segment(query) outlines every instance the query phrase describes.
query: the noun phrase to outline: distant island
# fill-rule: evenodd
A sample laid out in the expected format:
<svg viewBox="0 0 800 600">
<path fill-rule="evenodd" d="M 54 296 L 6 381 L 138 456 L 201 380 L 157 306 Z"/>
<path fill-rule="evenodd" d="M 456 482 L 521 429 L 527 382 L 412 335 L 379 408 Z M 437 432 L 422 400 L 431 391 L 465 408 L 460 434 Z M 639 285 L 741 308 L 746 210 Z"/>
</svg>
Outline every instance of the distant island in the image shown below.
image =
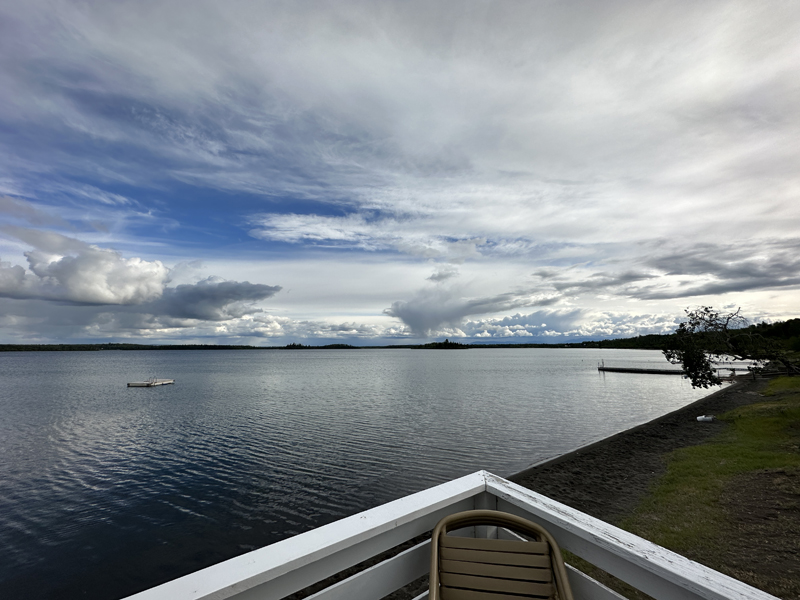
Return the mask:
<svg viewBox="0 0 800 600">
<path fill-rule="evenodd" d="M 462 349 L 485 348 L 595 348 L 661 350 L 674 338 L 674 334 L 651 334 L 634 337 L 570 343 L 478 343 L 464 344 L 446 339 L 442 342 L 432 342 L 424 344 L 403 344 L 376 346 L 357 346 L 339 343 L 315 346 L 298 343 L 292 343 L 282 346 L 269 346 L 194 344 L 151 345 L 124 343 L 80 344 L 0 344 L 0 352 L 18 351 L 93 351 L 162 350 L 300 350 L 379 349 Z M 800 318 L 770 324 L 764 323 L 751 325 L 748 329 L 765 337 L 780 341 L 790 350 L 800 351 Z"/>
</svg>

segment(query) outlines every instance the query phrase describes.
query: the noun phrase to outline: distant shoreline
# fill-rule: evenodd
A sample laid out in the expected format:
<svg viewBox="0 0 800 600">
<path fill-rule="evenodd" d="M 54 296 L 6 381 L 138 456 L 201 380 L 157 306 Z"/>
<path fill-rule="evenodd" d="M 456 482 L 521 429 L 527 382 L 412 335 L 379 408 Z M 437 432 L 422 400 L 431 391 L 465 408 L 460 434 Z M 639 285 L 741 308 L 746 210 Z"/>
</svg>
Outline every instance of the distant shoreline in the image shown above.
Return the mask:
<svg viewBox="0 0 800 600">
<path fill-rule="evenodd" d="M 373 346 L 356 346 L 348 344 L 332 344 L 317 346 L 298 344 L 292 344 L 281 346 L 217 345 L 210 344 L 154 345 L 119 343 L 89 344 L 0 344 L 0 352 L 61 351 L 94 351 L 171 350 L 326 350 L 415 349 L 458 350 L 492 348 L 496 349 L 531 348 L 551 349 L 556 348 L 597 348 L 622 349 L 662 350 L 667 340 L 671 339 L 671 335 L 654 335 L 608 340 L 545 344 L 541 343 L 515 344 L 487 343 L 463 344 L 455 342 L 433 342 L 425 344 L 404 344 Z"/>
</svg>

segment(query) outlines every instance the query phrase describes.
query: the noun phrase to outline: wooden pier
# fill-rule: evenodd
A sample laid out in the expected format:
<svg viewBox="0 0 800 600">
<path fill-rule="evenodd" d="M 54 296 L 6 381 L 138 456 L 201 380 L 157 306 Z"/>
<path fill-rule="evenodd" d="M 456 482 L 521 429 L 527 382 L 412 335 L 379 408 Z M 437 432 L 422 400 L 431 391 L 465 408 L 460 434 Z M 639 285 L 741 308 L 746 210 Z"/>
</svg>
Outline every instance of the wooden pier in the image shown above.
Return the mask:
<svg viewBox="0 0 800 600">
<path fill-rule="evenodd" d="M 152 387 L 166 385 L 175 383 L 175 379 L 160 379 L 152 378 L 147 381 L 141 382 L 129 382 L 126 387 Z"/>
<path fill-rule="evenodd" d="M 605 372 L 633 373 L 644 374 L 679 375 L 685 375 L 685 371 L 676 369 L 633 368 L 613 367 L 607 367 L 603 365 L 598 365 L 598 371 Z M 722 373 L 728 371 L 730 372 L 729 378 L 735 376 L 736 372 L 752 372 L 752 369 L 744 368 L 720 367 L 715 369 L 718 377 L 722 377 Z M 765 372 L 763 375 L 767 375 Z"/>
<path fill-rule="evenodd" d="M 611 372 L 629 373 L 652 374 L 675 375 L 685 375 L 684 371 L 675 369 L 630 368 L 610 367 L 598 366 L 598 371 Z"/>
</svg>

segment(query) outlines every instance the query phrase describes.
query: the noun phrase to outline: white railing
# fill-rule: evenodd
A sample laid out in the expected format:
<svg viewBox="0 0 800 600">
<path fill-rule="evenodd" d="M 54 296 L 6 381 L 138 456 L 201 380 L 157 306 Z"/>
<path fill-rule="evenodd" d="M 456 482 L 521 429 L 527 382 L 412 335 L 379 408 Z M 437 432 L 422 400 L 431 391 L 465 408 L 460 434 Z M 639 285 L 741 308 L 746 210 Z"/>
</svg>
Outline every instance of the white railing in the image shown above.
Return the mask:
<svg viewBox="0 0 800 600">
<path fill-rule="evenodd" d="M 219 600 L 234 597 L 238 600 L 278 600 L 431 530 L 442 516 L 475 508 L 503 510 L 542 524 L 554 536 L 560 546 L 659 600 L 707 599 L 712 600 L 777 600 L 773 596 L 683 557 L 643 539 L 485 471 L 478 472 L 391 502 L 215 565 L 132 596 L 127 600 Z M 377 600 L 426 574 L 429 568 L 429 541 L 418 545 L 310 596 L 315 600 Z M 576 598 L 617 600 L 622 597 L 570 566 L 569 575 Z M 476 528 L 478 536 L 504 535 L 488 528 Z M 425 593 L 414 600 L 426 598 Z"/>
</svg>

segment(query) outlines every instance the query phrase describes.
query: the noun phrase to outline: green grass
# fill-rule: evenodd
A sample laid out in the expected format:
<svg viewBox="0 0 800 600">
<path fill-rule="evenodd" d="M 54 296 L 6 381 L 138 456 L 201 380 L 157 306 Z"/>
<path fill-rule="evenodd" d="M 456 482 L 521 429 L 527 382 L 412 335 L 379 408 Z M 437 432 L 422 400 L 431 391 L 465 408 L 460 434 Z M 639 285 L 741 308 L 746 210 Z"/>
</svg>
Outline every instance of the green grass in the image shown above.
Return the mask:
<svg viewBox="0 0 800 600">
<path fill-rule="evenodd" d="M 772 396 L 779 392 L 794 391 L 800 392 L 800 377 L 780 377 L 770 381 L 768 386 L 764 393 L 767 396 Z"/>
<path fill-rule="evenodd" d="M 800 467 L 798 444 L 800 440 L 800 378 L 783 378 L 773 379 L 768 388 L 771 399 L 731 411 L 719 417 L 733 426 L 707 443 L 678 450 L 670 455 L 667 472 L 633 514 L 620 524 L 623 528 L 676 552 L 692 556 L 709 564 L 715 564 L 715 556 L 726 542 L 727 516 L 718 503 L 726 488 L 737 475 L 765 469 Z M 794 390 L 799 393 L 774 394 Z"/>
<path fill-rule="evenodd" d="M 771 381 L 764 393 L 765 397 L 750 405 L 733 410 L 719 417 L 731 425 L 720 435 L 705 443 L 675 451 L 668 456 L 667 470 L 633 514 L 618 524 L 622 528 L 697 561 L 738 578 L 749 576 L 726 567 L 726 554 L 737 541 L 731 538 L 731 532 L 736 530 L 719 501 L 738 476 L 767 469 L 800 468 L 800 377 L 781 377 Z M 564 551 L 566 561 L 631 600 L 653 600 L 648 596 L 574 555 Z M 748 582 L 758 586 L 757 577 Z"/>
</svg>

